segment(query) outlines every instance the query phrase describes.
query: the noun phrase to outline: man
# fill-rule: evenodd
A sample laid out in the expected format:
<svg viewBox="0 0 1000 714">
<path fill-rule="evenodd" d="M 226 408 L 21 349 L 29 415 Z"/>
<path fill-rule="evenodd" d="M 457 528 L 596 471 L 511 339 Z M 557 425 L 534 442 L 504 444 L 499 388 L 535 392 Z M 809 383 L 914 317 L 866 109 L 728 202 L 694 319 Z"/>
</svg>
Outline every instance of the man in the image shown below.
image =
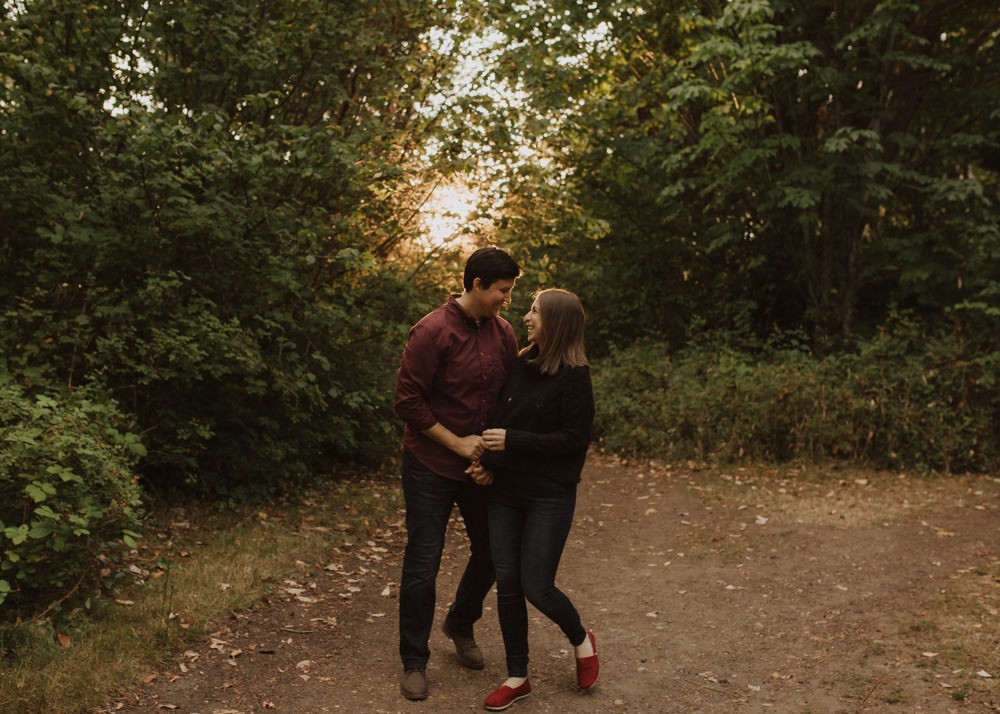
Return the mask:
<svg viewBox="0 0 1000 714">
<path fill-rule="evenodd" d="M 453 641 L 461 665 L 482 670 L 485 660 L 473 637 L 473 624 L 482 616 L 483 601 L 495 582 L 486 521 L 485 490 L 471 481 L 464 471 L 485 451 L 481 436 L 505 379 L 507 367 L 516 358 L 517 346 L 512 326 L 498 314 L 509 302 L 520 268 L 507 253 L 493 246 L 475 251 L 465 263 L 462 295 L 451 295 L 445 304 L 426 315 L 410 331 L 398 373 L 394 409 L 405 425 L 402 475 L 407 532 L 399 599 L 399 650 L 404 670 L 400 688 L 404 697 L 419 701 L 429 696 L 425 673 L 436 600 L 435 584 L 440 564 L 448 522 L 454 503 L 459 507 L 470 543 L 470 558 L 442 627 L 444 634 Z"/>
</svg>

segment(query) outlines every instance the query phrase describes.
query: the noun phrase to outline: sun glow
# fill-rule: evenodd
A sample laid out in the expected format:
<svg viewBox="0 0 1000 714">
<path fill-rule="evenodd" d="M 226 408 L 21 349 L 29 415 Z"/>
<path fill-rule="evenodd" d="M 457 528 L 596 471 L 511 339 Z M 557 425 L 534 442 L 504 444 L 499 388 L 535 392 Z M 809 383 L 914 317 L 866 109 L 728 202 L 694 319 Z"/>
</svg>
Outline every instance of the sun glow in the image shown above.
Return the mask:
<svg viewBox="0 0 1000 714">
<path fill-rule="evenodd" d="M 481 198 L 476 191 L 464 184 L 456 183 L 436 187 L 420 211 L 420 221 L 423 233 L 421 242 L 429 249 L 458 245 L 464 240 L 468 240 L 473 229 L 472 223 Z"/>
</svg>

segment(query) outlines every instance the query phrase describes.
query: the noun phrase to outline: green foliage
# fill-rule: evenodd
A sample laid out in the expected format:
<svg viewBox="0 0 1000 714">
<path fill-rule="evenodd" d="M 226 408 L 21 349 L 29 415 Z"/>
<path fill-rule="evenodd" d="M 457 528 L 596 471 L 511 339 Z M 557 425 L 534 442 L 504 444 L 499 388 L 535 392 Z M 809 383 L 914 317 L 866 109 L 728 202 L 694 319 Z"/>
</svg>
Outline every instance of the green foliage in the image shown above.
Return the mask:
<svg viewBox="0 0 1000 714">
<path fill-rule="evenodd" d="M 913 321 L 902 319 L 891 329 L 861 343 L 858 349 L 820 360 L 803 351 L 800 341 L 749 351 L 718 340 L 699 342 L 671 355 L 663 343 L 648 343 L 615 353 L 595 366 L 595 391 L 598 402 L 597 432 L 601 443 L 613 451 L 665 458 L 770 461 L 841 459 L 878 468 L 987 472 L 1000 466 L 1000 454 L 995 437 L 1000 420 L 1000 404 L 994 383 L 997 354 L 984 361 L 961 334 L 926 335 Z"/>
<path fill-rule="evenodd" d="M 558 280 L 579 290 L 593 318 L 595 351 L 602 353 L 614 342 L 661 335 L 676 345 L 696 332 L 700 323 L 718 331 L 751 328 L 761 338 L 776 329 L 805 329 L 816 353 L 836 351 L 859 336 L 871 336 L 894 309 L 910 309 L 931 326 L 948 324 L 952 306 L 975 300 L 997 275 L 1000 244 L 997 216 L 1000 73 L 994 4 L 983 0 L 930 7 L 894 0 L 801 3 L 788 0 L 740 0 L 692 3 L 681 0 L 613 1 L 596 7 L 567 2 L 526 3 L 501 1 L 497 24 L 510 40 L 501 71 L 509 85 L 528 91 L 531 110 L 508 120 L 527 137 L 546 173 L 514 194 L 514 215 L 528 216 L 526 231 L 558 268 Z M 566 228 L 590 220 L 604 226 L 597 240 Z M 537 185 L 559 185 L 560 202 L 547 201 Z M 532 214 L 521 209 L 522 195 L 536 196 L 541 204 Z"/>
<path fill-rule="evenodd" d="M 697 342 L 669 359 L 677 378 L 704 401 L 670 417 L 679 433 L 661 442 L 693 452 L 780 458 L 806 453 L 912 459 L 938 468 L 979 467 L 983 415 L 994 407 L 983 391 L 966 392 L 956 370 L 987 390 L 996 371 L 1000 260 L 996 178 L 1000 169 L 1000 53 L 993 5 L 981 0 L 932 8 L 891 0 L 797 3 L 790 0 L 549 2 L 433 0 L 339 3 L 299 0 L 277 3 L 155 1 L 137 4 L 31 1 L 0 9 L 0 368 L 25 384 L 107 387 L 148 450 L 137 467 L 148 489 L 256 499 L 326 471 L 331 460 L 378 458 L 395 448 L 399 426 L 390 405 L 393 374 L 408 327 L 459 271 L 453 255 L 416 253 L 414 217 L 429 188 L 453 172 L 478 170 L 489 177 L 495 234 L 527 268 L 518 302 L 536 286 L 566 285 L 582 295 L 590 317 L 588 336 L 595 357 L 639 340 L 683 346 L 704 330 L 728 335 L 728 349 L 706 363 Z M 939 359 L 920 342 L 890 360 L 907 389 L 881 375 L 850 345 L 902 344 L 878 331 L 896 309 L 941 338 Z M 482 56 L 497 59 L 471 92 L 451 72 L 492 28 L 506 37 Z M 751 345 L 777 330 L 806 333 L 800 348 L 750 359 L 734 335 Z M 660 379 L 641 352 L 616 351 L 628 369 Z M 952 445 L 933 436 L 944 404 L 956 428 Z M 873 399 L 888 420 L 905 421 L 913 433 L 891 430 L 866 410 Z M 816 411 L 823 389 L 833 390 L 837 411 Z M 718 422 L 733 398 L 746 406 L 728 422 Z M 642 414 L 675 407 L 649 403 Z"/>
<path fill-rule="evenodd" d="M 140 494 L 134 467 L 146 450 L 136 434 L 123 430 L 123 418 L 116 405 L 94 390 L 82 389 L 60 394 L 29 393 L 7 379 L 0 381 L 0 583 L 0 602 L 33 603 L 66 591 L 88 573 L 109 562 L 118 548 L 135 546 L 139 521 Z"/>
<path fill-rule="evenodd" d="M 7 370 L 32 384 L 106 384 L 140 431 L 149 450 L 140 467 L 146 486 L 156 493 L 179 490 L 257 499 L 324 470 L 332 459 L 380 458 L 394 445 L 399 426 L 390 405 L 393 370 L 419 301 L 410 261 L 398 248 L 409 238 L 410 196 L 429 170 L 412 158 L 434 134 L 414 108 L 454 59 L 427 44 L 426 32 L 449 23 L 457 3 L 415 2 L 401 4 L 296 2 L 248 6 L 239 2 L 185 3 L 165 1 L 133 6 L 37 2 L 4 13 L 8 25 L 0 31 L 0 142 L 0 222 L 4 227 L 0 281 L 0 350 Z"/>
</svg>

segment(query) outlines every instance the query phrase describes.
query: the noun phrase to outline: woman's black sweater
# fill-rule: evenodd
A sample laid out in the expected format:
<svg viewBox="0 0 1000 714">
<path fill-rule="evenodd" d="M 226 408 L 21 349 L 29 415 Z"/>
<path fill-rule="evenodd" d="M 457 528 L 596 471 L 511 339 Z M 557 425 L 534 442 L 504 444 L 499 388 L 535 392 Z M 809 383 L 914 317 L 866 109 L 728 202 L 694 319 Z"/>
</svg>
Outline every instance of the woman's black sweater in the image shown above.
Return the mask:
<svg viewBox="0 0 1000 714">
<path fill-rule="evenodd" d="M 509 475 L 531 478 L 544 478 L 562 482 L 578 482 L 588 450 L 595 409 L 589 366 L 563 367 L 554 375 L 544 375 L 529 359 L 537 354 L 537 348 L 519 356 L 510 369 L 498 404 L 489 422 L 489 427 L 506 429 L 505 451 L 485 453 L 481 462 L 499 479 Z"/>
</svg>

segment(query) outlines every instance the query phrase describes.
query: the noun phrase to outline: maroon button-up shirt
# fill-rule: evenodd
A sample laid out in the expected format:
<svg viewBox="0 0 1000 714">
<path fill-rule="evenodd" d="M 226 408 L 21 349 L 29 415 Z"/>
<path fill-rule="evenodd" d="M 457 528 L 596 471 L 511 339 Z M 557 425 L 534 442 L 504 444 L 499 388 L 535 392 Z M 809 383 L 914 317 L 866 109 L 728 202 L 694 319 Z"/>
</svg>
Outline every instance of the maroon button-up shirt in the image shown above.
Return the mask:
<svg viewBox="0 0 1000 714">
<path fill-rule="evenodd" d="M 404 422 L 404 448 L 426 467 L 443 477 L 465 481 L 468 461 L 422 433 L 438 422 L 460 437 L 483 433 L 504 382 L 507 368 L 516 357 L 517 343 L 512 327 L 505 319 L 498 317 L 475 321 L 457 304 L 458 295 L 452 295 L 445 304 L 427 315 L 411 328 L 398 372 L 395 396 L 395 412 Z"/>
</svg>

